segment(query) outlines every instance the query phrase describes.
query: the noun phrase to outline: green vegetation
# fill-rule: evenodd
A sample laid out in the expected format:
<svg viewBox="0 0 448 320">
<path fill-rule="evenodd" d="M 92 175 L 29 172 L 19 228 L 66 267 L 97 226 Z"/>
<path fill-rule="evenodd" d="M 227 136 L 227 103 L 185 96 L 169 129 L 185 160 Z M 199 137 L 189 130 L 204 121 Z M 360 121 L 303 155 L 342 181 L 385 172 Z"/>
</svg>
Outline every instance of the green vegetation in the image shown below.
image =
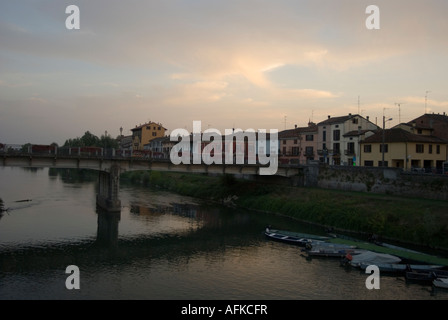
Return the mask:
<svg viewBox="0 0 448 320">
<path fill-rule="evenodd" d="M 228 197 L 232 197 L 234 205 L 252 210 L 267 212 L 289 216 L 295 219 L 358 234 L 369 234 L 374 233 L 385 239 L 390 239 L 438 249 L 448 249 L 448 203 L 444 201 L 400 197 L 389 195 L 310 188 L 291 187 L 282 185 L 262 184 L 253 181 L 236 179 L 232 176 L 210 176 L 204 175 L 161 172 L 130 172 L 122 175 L 122 180 L 160 188 L 184 195 L 217 201 L 224 203 Z"/>
<path fill-rule="evenodd" d="M 73 139 L 66 140 L 63 146 L 66 147 L 70 146 L 71 147 L 92 147 L 113 148 L 118 148 L 118 144 L 117 140 L 110 137 L 107 133 L 99 138 L 88 131 L 86 131 L 82 137 L 78 137 Z"/>
</svg>

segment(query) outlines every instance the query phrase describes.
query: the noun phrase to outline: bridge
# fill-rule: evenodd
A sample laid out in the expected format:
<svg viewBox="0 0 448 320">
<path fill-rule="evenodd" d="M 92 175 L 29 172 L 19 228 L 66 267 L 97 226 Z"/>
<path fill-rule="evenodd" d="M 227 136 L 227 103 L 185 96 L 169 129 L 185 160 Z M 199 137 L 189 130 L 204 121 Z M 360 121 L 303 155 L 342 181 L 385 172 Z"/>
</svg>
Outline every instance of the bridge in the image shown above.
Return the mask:
<svg viewBox="0 0 448 320">
<path fill-rule="evenodd" d="M 97 206 L 109 212 L 121 212 L 121 202 L 119 198 L 119 177 L 121 173 L 128 171 L 166 171 L 192 173 L 246 175 L 260 176 L 260 169 L 268 165 L 254 164 L 183 164 L 175 165 L 168 159 L 153 158 L 146 156 L 142 157 L 118 151 L 119 150 L 98 148 L 87 152 L 81 152 L 81 148 L 73 148 L 65 149 L 56 147 L 36 150 L 31 147 L 25 148 L 18 146 L 14 148 L 10 146 L 0 150 L 0 166 L 19 167 L 81 169 L 89 169 L 99 171 L 97 199 Z M 303 176 L 304 166 L 279 165 L 275 176 L 286 177 Z"/>
</svg>

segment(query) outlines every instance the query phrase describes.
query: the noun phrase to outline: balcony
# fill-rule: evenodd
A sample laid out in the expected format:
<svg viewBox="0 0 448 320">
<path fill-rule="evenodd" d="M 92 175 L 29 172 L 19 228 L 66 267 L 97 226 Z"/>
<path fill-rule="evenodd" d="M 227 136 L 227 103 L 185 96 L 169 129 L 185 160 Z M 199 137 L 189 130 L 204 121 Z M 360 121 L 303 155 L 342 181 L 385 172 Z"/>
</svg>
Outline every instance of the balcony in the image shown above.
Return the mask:
<svg viewBox="0 0 448 320">
<path fill-rule="evenodd" d="M 329 155 L 332 151 L 333 150 L 323 149 L 319 149 L 318 148 L 317 153 L 320 156 Z"/>
<path fill-rule="evenodd" d="M 296 157 L 300 156 L 301 152 L 281 152 L 279 153 L 281 156 L 290 157 Z"/>
<path fill-rule="evenodd" d="M 334 149 L 332 150 L 328 150 L 329 154 L 335 156 L 341 155 L 340 154 L 340 150 L 338 149 Z"/>
<path fill-rule="evenodd" d="M 347 150 L 344 150 L 344 155 L 349 156 L 354 156 L 355 154 L 354 150 L 349 149 L 345 149 Z"/>
<path fill-rule="evenodd" d="M 304 156 L 307 157 L 314 157 L 314 151 L 305 151 Z"/>
</svg>

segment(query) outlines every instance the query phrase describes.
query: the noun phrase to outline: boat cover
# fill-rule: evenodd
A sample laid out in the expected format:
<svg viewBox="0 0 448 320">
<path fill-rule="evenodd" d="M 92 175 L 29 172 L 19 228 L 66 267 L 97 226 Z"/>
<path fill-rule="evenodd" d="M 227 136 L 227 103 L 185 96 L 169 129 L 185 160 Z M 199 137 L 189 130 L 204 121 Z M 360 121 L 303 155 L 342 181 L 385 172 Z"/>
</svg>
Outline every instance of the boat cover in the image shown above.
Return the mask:
<svg viewBox="0 0 448 320">
<path fill-rule="evenodd" d="M 388 263 L 398 263 L 402 260 L 400 258 L 389 254 L 373 252 L 374 251 L 365 251 L 358 254 L 352 256 L 351 264 L 357 266 L 358 266 L 362 263 L 372 265 Z"/>
</svg>

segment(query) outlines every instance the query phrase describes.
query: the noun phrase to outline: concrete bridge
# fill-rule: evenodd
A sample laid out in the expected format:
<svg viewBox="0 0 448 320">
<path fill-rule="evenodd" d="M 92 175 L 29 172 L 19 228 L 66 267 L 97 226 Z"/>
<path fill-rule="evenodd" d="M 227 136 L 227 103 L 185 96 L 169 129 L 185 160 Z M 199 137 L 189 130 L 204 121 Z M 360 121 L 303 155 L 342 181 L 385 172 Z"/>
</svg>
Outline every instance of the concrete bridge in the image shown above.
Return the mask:
<svg viewBox="0 0 448 320">
<path fill-rule="evenodd" d="M 135 158 L 137 157 L 117 155 L 116 152 L 85 155 L 77 154 L 60 154 L 56 152 L 35 153 L 29 152 L 17 151 L 0 152 L 0 165 L 12 167 L 34 167 L 90 169 L 99 171 L 99 184 L 97 196 L 97 205 L 103 209 L 112 212 L 121 211 L 121 202 L 119 198 L 119 177 L 121 173 L 128 171 L 166 171 L 192 173 L 251 175 L 258 176 L 263 165 L 257 164 L 224 164 L 220 165 L 216 164 L 209 165 L 203 164 L 183 164 L 175 165 L 168 159 Z M 288 177 L 303 176 L 304 170 L 304 166 L 279 166 L 275 176 L 280 177 Z"/>
</svg>

